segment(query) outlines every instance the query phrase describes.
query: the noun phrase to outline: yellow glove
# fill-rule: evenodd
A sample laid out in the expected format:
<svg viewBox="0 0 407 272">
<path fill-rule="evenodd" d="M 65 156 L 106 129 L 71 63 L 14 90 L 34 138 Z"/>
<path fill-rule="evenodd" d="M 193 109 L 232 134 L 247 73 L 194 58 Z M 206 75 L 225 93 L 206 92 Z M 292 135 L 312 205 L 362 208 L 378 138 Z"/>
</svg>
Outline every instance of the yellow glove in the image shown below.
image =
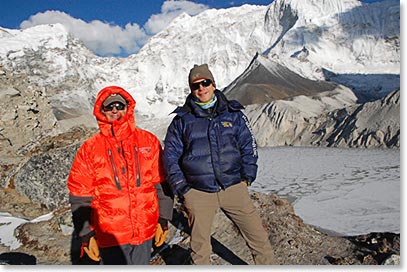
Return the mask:
<svg viewBox="0 0 407 272">
<path fill-rule="evenodd" d="M 97 244 L 96 239 L 93 237 L 91 237 L 89 241 L 88 245 L 84 244 L 82 245 L 83 247 L 83 249 L 90 258 L 95 261 L 100 261 L 101 259 L 99 253 L 99 248 Z"/>
<path fill-rule="evenodd" d="M 157 227 L 155 235 L 155 241 L 154 245 L 157 247 L 160 247 L 165 241 L 168 234 L 168 221 L 164 219 L 160 218 Z"/>
</svg>

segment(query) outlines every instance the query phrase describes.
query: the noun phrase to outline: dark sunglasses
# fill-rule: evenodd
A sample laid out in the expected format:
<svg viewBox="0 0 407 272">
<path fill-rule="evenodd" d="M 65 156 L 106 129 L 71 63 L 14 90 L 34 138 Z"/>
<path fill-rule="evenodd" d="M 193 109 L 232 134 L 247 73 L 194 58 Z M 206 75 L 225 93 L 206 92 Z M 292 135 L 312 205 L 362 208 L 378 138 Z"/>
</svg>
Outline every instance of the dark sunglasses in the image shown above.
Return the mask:
<svg viewBox="0 0 407 272">
<path fill-rule="evenodd" d="M 205 79 L 205 80 L 191 84 L 191 90 L 196 90 L 200 88 L 200 85 L 204 86 L 202 87 L 207 87 L 211 85 L 212 84 L 212 80 L 208 79 Z"/>
<path fill-rule="evenodd" d="M 126 105 L 120 102 L 113 102 L 106 106 L 102 106 L 105 112 L 112 111 L 114 107 L 115 108 L 118 110 L 124 110 L 126 106 Z"/>
</svg>

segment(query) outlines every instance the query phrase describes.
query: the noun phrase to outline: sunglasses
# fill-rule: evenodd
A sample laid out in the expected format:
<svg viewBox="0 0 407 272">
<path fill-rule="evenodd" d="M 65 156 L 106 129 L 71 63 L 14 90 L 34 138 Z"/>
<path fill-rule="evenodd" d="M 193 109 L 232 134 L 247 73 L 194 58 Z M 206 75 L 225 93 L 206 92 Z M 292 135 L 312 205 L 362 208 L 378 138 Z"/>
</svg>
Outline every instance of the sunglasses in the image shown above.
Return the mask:
<svg viewBox="0 0 407 272">
<path fill-rule="evenodd" d="M 111 111 L 115 108 L 118 110 L 124 110 L 126 106 L 126 105 L 120 102 L 113 102 L 106 106 L 103 106 L 104 111 L 106 112 Z"/>
<path fill-rule="evenodd" d="M 207 87 L 211 85 L 212 84 L 212 80 L 208 79 L 205 79 L 205 80 L 191 84 L 191 90 L 195 90 L 199 89 L 202 84 L 203 87 Z"/>
</svg>

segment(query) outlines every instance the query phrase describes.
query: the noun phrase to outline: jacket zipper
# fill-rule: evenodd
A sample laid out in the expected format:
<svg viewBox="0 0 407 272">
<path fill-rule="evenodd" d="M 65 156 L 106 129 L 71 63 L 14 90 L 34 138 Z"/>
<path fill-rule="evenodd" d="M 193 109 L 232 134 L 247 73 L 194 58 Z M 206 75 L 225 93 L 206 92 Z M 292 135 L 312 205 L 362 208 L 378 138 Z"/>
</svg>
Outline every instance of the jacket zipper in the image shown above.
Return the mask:
<svg viewBox="0 0 407 272">
<path fill-rule="evenodd" d="M 222 158 L 221 154 L 222 146 L 222 139 L 220 131 L 220 126 L 218 122 L 215 122 L 213 127 L 215 131 L 217 146 L 218 144 L 218 150 L 217 154 L 219 163 L 218 164 L 219 169 L 221 164 L 222 166 Z M 223 179 L 223 172 L 221 171 L 219 171 L 220 178 L 218 180 L 218 185 L 221 189 L 225 189 L 223 187 L 223 185 L 221 182 Z"/>
<path fill-rule="evenodd" d="M 112 151 L 111 149 L 108 149 L 108 154 L 110 161 L 114 176 L 114 180 L 117 188 L 119 190 L 121 190 L 120 180 L 119 179 L 117 170 L 116 166 L 114 162 Z"/>
<path fill-rule="evenodd" d="M 131 202 L 132 197 L 131 190 L 129 186 L 129 182 L 126 183 L 127 187 L 127 191 L 129 202 L 128 209 L 132 231 L 132 236 L 134 239 L 136 231 L 135 228 L 135 227 L 133 223 L 134 222 L 132 212 L 132 200 Z M 119 152 L 124 160 L 126 164 L 126 169 L 128 169 L 128 162 L 125 155 L 124 150 L 123 143 L 121 140 L 120 145 L 121 143 L 121 149 L 120 147 Z M 125 171 L 125 172 L 128 177 L 128 170 Z M 125 168 L 122 168 L 122 172 L 124 175 L 123 169 Z"/>
<path fill-rule="evenodd" d="M 211 116 L 206 119 L 209 121 L 207 132 L 209 144 L 210 152 L 211 156 L 211 160 L 212 168 L 214 172 L 215 177 L 214 184 L 214 185 L 219 187 L 221 189 L 222 187 L 218 184 L 217 180 L 215 167 L 212 156 L 213 156 L 213 151 L 212 147 L 210 134 L 211 132 L 212 123 L 214 123 L 212 116 Z M 217 134 L 215 131 L 215 133 L 217 139 Z M 215 123 L 216 125 L 216 122 Z"/>
<path fill-rule="evenodd" d="M 140 168 L 138 151 L 138 147 L 136 146 L 134 146 L 134 159 L 135 163 L 136 177 L 136 186 L 139 187 L 140 187 L 141 183 L 140 176 Z"/>
</svg>

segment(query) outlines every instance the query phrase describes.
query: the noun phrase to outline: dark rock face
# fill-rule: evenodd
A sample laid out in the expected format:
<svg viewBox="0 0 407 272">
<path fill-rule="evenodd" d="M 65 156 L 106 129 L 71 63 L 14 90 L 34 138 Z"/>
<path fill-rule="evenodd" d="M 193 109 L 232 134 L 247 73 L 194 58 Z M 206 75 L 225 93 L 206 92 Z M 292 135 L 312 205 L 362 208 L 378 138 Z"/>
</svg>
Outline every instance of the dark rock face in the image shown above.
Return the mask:
<svg viewBox="0 0 407 272">
<path fill-rule="evenodd" d="M 24 166 L 22 170 L 15 175 L 14 180 L 16 190 L 28 197 L 34 202 L 43 204 L 51 210 L 57 209 L 60 206 L 67 203 L 68 190 L 66 186 L 66 182 L 72 161 L 75 154 L 70 151 L 78 149 L 80 145 L 75 145 L 68 149 L 62 149 L 44 156 L 33 156 Z"/>
<path fill-rule="evenodd" d="M 36 258 L 33 256 L 28 254 L 16 252 L 14 253 L 4 253 L 0 254 L 0 265 L 8 264 L 11 265 L 35 265 L 36 263 Z"/>
<path fill-rule="evenodd" d="M 357 246 L 357 250 L 355 252 L 355 258 L 363 264 L 373 265 L 382 264 L 396 264 L 392 262 L 398 258 L 391 258 L 400 254 L 400 235 L 396 235 L 392 233 L 386 233 L 372 233 L 364 235 L 360 235 L 352 237 L 345 237 Z M 332 264 L 342 264 L 343 260 L 338 259 Z"/>
<path fill-rule="evenodd" d="M 258 54 L 256 54 L 246 70 L 235 80 L 222 91 L 228 98 L 237 100 L 244 105 L 257 104 L 265 104 L 277 100 L 288 100 L 298 95 L 309 96 L 315 96 L 323 92 L 328 92 L 337 88 L 337 84 L 332 82 L 311 80 L 303 77 L 283 66 Z"/>
<path fill-rule="evenodd" d="M 54 210 L 66 204 L 68 199 L 68 191 L 66 183 L 73 159 L 84 138 L 89 136 L 95 132 L 95 130 L 79 127 L 67 132 L 54 137 L 47 137 L 42 139 L 40 143 L 34 148 L 30 152 L 28 161 L 23 164 L 17 173 L 13 176 L 13 183 L 16 190 L 21 194 L 30 198 L 33 202 L 42 204 L 50 210 Z"/>
</svg>

